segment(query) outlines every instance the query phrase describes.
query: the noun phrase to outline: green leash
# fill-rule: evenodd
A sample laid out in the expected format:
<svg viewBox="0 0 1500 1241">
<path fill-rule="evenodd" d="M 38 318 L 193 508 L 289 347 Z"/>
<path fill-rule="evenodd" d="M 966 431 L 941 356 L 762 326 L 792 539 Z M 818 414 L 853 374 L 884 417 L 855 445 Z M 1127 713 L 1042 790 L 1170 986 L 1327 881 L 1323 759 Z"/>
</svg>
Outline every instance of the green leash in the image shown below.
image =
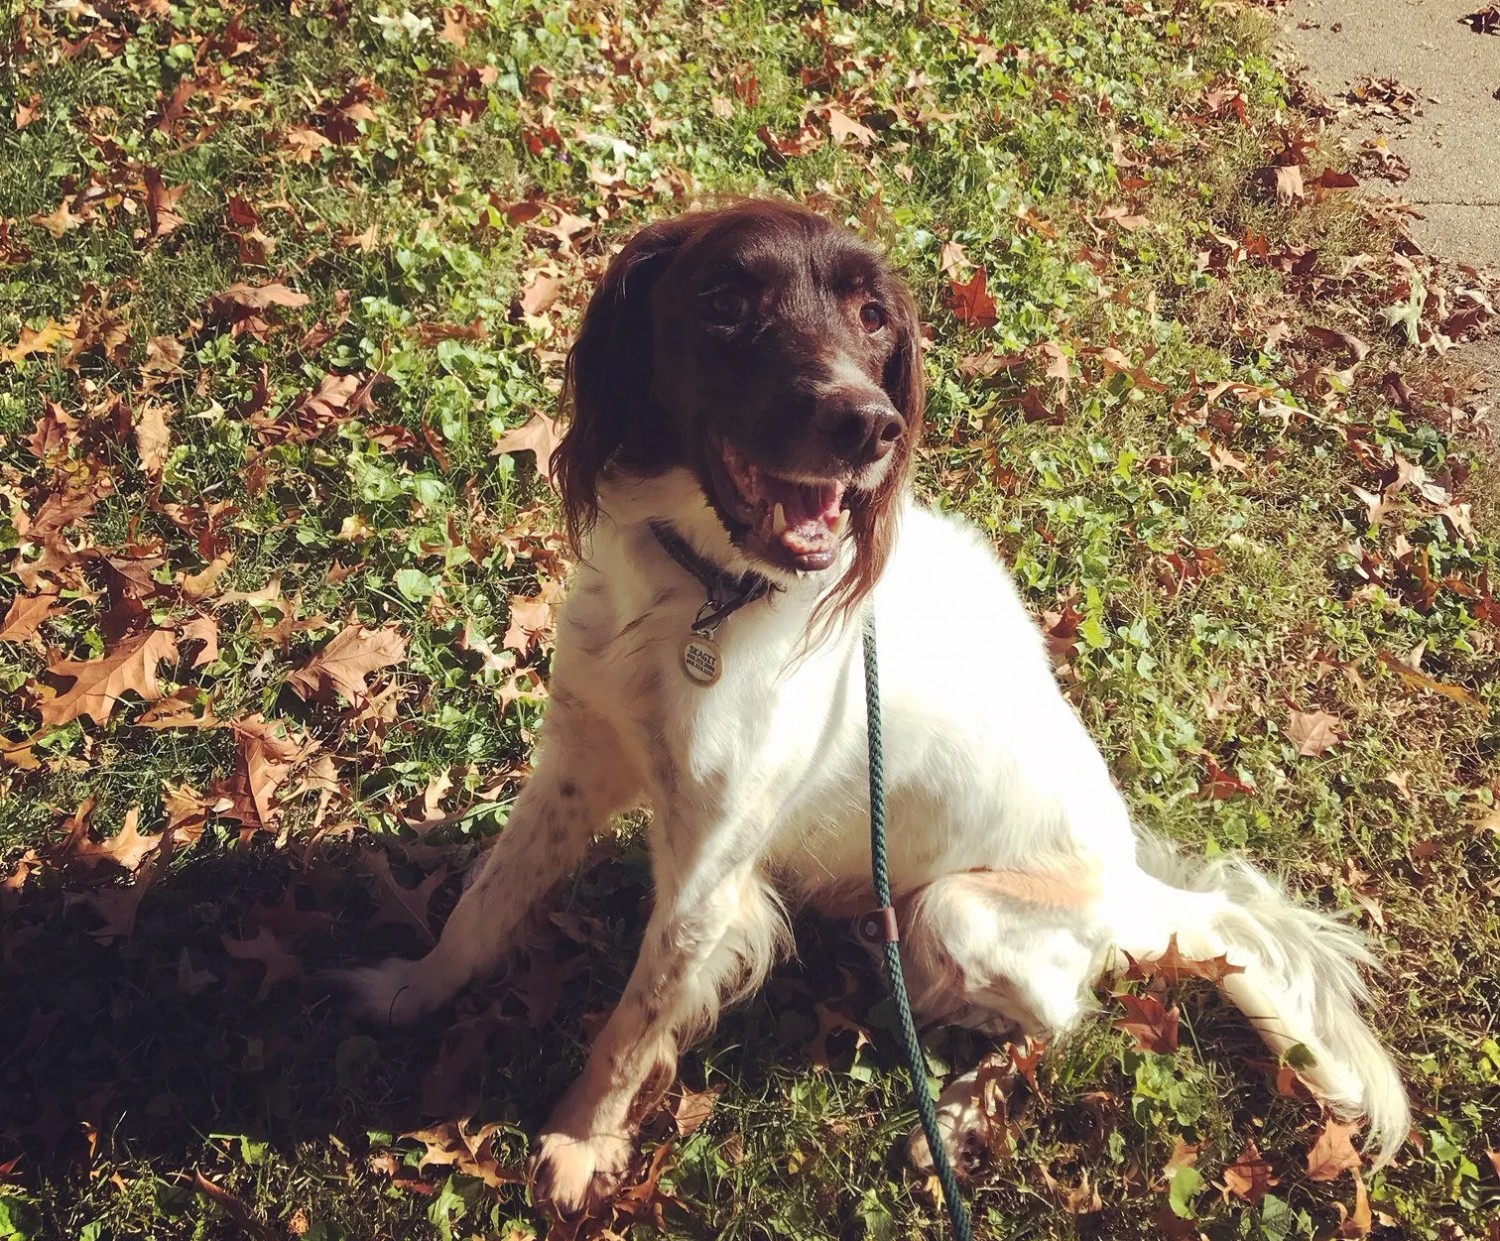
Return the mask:
<svg viewBox="0 0 1500 1241">
<path fill-rule="evenodd" d="M 888 986 L 898 1011 L 900 1039 L 912 1082 L 914 1101 L 929 1145 L 954 1235 L 960 1241 L 972 1241 L 971 1224 L 958 1182 L 940 1138 L 934 1100 L 928 1086 L 926 1064 L 916 1030 L 900 959 L 898 928 L 891 900 L 886 844 L 883 757 L 875 625 L 872 608 L 866 614 L 863 645 L 867 714 L 868 758 L 870 793 L 872 874 L 878 909 L 860 921 L 861 935 L 883 945 Z"/>
</svg>

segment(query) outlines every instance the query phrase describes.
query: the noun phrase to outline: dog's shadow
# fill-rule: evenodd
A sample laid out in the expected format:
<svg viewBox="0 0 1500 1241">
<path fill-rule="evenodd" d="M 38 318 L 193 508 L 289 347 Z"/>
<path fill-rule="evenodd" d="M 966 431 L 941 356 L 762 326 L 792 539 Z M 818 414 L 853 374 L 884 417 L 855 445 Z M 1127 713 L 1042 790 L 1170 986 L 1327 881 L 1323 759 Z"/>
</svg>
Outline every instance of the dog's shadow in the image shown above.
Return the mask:
<svg viewBox="0 0 1500 1241">
<path fill-rule="evenodd" d="M 0 1167 L 61 1205 L 104 1171 L 129 1165 L 184 1180 L 216 1158 L 268 1147 L 289 1157 L 334 1145 L 366 1175 L 382 1151 L 401 1153 L 400 1134 L 464 1117 L 501 1126 L 496 1154 L 519 1168 L 525 1145 L 578 1070 L 590 1037 L 621 992 L 649 910 L 649 872 L 642 849 L 631 847 L 591 868 L 557 896 L 546 918 L 502 974 L 463 993 L 453 1006 L 406 1030 L 357 1019 L 324 980 L 329 970 L 422 951 L 458 896 L 456 871 L 424 901 L 391 893 L 418 890 L 422 873 L 393 852 L 390 884 L 372 883 L 352 852 L 334 851 L 298 861 L 286 852 L 259 848 L 190 857 L 161 875 L 139 901 L 128 934 L 108 934 L 130 924 L 129 889 L 80 884 L 63 872 L 37 876 L 0 913 Z M 738 1087 L 757 1095 L 781 1065 L 827 1051 L 817 1006 L 831 998 L 861 1012 L 880 1001 L 879 984 L 845 928 L 812 921 L 798 927 L 800 956 L 777 972 L 756 998 L 730 1013 L 704 1046 L 730 1065 Z M 688 1060 L 684 1079 L 702 1081 L 700 1062 Z"/>
</svg>

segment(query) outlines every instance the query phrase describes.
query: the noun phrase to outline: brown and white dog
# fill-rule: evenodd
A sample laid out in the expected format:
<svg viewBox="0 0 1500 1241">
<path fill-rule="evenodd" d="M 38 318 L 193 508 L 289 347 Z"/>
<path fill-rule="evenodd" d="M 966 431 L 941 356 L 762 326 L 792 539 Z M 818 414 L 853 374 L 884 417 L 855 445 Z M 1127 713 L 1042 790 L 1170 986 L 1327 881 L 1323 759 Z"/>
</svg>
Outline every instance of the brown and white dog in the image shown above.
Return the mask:
<svg viewBox="0 0 1500 1241">
<path fill-rule="evenodd" d="M 904 959 L 920 1015 L 991 1031 L 1057 1037 L 1079 1022 L 1102 970 L 1167 950 L 1242 966 L 1219 985 L 1279 1054 L 1301 1044 L 1305 1077 L 1339 1115 L 1369 1117 L 1371 1151 L 1387 1159 L 1408 1133 L 1408 1104 L 1396 1068 L 1360 1016 L 1367 947 L 1343 921 L 1295 902 L 1243 861 L 1186 862 L 1136 829 L 1096 747 L 1056 686 L 1039 636 L 993 550 L 971 528 L 914 503 L 907 479 L 924 412 L 915 306 L 874 248 L 813 213 L 785 203 L 754 201 L 723 210 L 689 214 L 642 229 L 613 261 L 589 307 L 567 371 L 573 421 L 554 463 L 581 560 L 559 620 L 550 701 L 535 767 L 504 830 L 428 956 L 352 972 L 349 980 L 363 1009 L 381 1020 L 407 1021 L 440 1005 L 508 955 L 532 906 L 575 865 L 617 812 L 647 803 L 656 903 L 626 992 L 534 1147 L 536 1196 L 566 1215 L 596 1209 L 620 1186 L 641 1116 L 672 1081 L 680 1047 L 712 1026 L 721 1005 L 754 990 L 788 943 L 789 905 L 846 915 L 872 906 L 860 616 L 870 608 L 879 622 L 891 870 Z M 971 1075 L 945 1091 L 941 1124 L 957 1154 L 975 1120 Z"/>
</svg>

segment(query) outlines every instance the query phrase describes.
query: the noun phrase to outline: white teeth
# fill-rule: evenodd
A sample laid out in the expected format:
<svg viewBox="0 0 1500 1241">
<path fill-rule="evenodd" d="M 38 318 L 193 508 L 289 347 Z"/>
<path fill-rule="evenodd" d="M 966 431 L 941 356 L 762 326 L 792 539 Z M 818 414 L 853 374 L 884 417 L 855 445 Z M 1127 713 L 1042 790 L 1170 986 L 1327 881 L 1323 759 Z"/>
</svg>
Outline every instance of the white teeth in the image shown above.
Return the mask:
<svg viewBox="0 0 1500 1241">
<path fill-rule="evenodd" d="M 788 524 L 786 519 L 783 505 L 779 502 L 774 505 L 773 516 L 773 535 L 778 538 L 786 529 Z"/>
<path fill-rule="evenodd" d="M 835 537 L 840 537 L 844 534 L 848 527 L 850 522 L 850 511 L 847 509 L 842 509 L 832 526 L 832 530 Z"/>
</svg>

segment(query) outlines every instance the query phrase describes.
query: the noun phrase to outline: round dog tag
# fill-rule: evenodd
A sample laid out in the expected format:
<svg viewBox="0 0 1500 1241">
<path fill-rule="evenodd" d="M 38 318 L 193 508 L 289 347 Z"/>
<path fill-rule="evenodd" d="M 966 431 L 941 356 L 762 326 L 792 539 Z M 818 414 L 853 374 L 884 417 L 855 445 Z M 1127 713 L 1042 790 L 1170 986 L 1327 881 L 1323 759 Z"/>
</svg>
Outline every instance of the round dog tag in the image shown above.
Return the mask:
<svg viewBox="0 0 1500 1241">
<path fill-rule="evenodd" d="M 717 645 L 711 638 L 694 633 L 685 642 L 682 649 L 682 665 L 688 677 L 701 686 L 711 686 L 719 680 L 722 670 L 722 655 Z"/>
</svg>

